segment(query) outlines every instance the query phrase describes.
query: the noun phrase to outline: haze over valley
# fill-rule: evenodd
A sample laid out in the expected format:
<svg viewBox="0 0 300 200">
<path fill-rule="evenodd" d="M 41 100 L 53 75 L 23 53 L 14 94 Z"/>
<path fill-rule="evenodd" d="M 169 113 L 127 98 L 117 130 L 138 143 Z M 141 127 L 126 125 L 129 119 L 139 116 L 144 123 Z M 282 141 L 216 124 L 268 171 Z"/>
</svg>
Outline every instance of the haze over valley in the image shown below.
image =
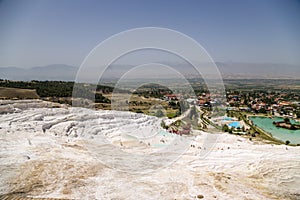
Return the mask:
<svg viewBox="0 0 300 200">
<path fill-rule="evenodd" d="M 128 200 L 147 199 L 160 200 L 300 200 L 300 81 L 300 2 L 296 0 L 229 0 L 225 1 L 193 0 L 186 1 L 174 0 L 125 0 L 121 1 L 49 0 L 0 0 L 0 200 Z"/>
</svg>

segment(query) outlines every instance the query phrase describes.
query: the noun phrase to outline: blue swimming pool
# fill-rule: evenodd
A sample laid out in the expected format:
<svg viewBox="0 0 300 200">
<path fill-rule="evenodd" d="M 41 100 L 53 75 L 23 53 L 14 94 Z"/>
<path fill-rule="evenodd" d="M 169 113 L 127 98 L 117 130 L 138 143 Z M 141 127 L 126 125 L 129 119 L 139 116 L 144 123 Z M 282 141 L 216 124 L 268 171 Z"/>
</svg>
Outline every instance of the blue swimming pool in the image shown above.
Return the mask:
<svg viewBox="0 0 300 200">
<path fill-rule="evenodd" d="M 232 122 L 227 125 L 230 127 L 239 128 L 237 127 L 241 128 L 241 126 L 240 122 L 235 122 L 237 121 L 233 122 Z"/>
</svg>

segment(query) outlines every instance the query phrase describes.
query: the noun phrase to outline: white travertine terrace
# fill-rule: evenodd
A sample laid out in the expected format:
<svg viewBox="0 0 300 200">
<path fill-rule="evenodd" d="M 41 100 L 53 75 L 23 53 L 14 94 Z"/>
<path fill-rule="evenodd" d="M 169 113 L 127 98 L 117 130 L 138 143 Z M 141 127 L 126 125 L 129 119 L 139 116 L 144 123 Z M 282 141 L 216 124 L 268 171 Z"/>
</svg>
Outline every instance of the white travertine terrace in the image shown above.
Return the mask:
<svg viewBox="0 0 300 200">
<path fill-rule="evenodd" d="M 221 133 L 215 133 L 217 140 L 210 152 L 205 158 L 199 157 L 200 153 L 203 149 L 203 142 L 206 136 L 211 133 L 195 131 L 190 148 L 172 164 L 148 173 L 131 173 L 119 171 L 103 162 L 95 152 L 91 151 L 91 146 L 97 143 L 102 146 L 101 136 L 105 136 L 107 142 L 127 153 L 134 153 L 138 152 L 146 156 L 167 144 L 177 136 L 173 136 L 160 134 L 142 141 L 139 137 L 148 137 L 153 133 L 161 132 L 160 119 L 140 114 L 132 114 L 131 117 L 125 117 L 129 114 L 115 111 L 91 111 L 81 108 L 72 108 L 38 100 L 29 100 L 25 101 L 0 101 L 0 194 L 19 193 L 34 197 L 62 198 L 73 199 L 197 199 L 197 195 L 203 195 L 204 199 L 300 199 L 300 147 L 294 147 L 282 145 L 258 144 L 238 136 Z M 129 130 L 140 130 L 133 136 L 128 136 Z M 112 150 L 106 147 L 105 154 Z"/>
</svg>

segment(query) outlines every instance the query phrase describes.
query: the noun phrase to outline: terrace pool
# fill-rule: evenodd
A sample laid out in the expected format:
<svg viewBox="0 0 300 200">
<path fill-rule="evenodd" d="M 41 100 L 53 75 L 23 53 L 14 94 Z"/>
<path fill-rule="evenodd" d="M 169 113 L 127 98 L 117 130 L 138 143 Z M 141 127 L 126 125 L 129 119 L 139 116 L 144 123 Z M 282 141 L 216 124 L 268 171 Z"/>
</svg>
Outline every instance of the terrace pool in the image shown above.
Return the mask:
<svg viewBox="0 0 300 200">
<path fill-rule="evenodd" d="M 280 140 L 284 142 L 288 140 L 293 144 L 300 144 L 300 130 L 291 130 L 283 128 L 277 127 L 272 123 L 275 121 L 283 121 L 284 119 L 285 118 L 277 117 L 273 118 L 257 116 L 253 116 L 249 118 L 253 123 L 254 124 L 265 131 L 269 133 L 275 138 Z M 297 123 L 293 120 L 291 120 L 292 123 Z"/>
<path fill-rule="evenodd" d="M 178 136 L 174 134 L 164 130 L 160 131 L 153 137 L 157 137 L 158 136 L 160 138 L 164 137 L 166 140 L 167 138 L 170 139 L 175 137 L 179 137 Z M 154 147 L 163 148 L 161 147 L 166 147 L 170 144 L 166 142 L 166 143 L 159 142 L 159 141 L 158 139 L 157 143 L 151 143 L 151 146 Z"/>
<path fill-rule="evenodd" d="M 174 134 L 171 133 L 167 131 L 159 131 L 157 134 L 157 135 L 162 136 L 170 137 L 174 137 Z"/>
</svg>

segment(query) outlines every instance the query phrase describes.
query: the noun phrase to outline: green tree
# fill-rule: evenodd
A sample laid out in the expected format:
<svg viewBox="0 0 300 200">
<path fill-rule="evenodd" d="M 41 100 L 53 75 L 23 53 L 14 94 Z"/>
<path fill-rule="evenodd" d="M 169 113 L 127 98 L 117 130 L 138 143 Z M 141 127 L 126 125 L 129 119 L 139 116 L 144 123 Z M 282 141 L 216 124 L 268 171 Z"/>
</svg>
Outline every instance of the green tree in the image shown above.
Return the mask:
<svg viewBox="0 0 300 200">
<path fill-rule="evenodd" d="M 190 115 L 190 119 L 194 119 L 198 117 L 198 112 L 197 114 L 196 107 L 194 106 L 191 107 Z"/>
<path fill-rule="evenodd" d="M 159 111 L 158 109 L 155 115 L 157 117 L 163 117 L 164 115 L 163 111 L 159 109 Z"/>
<path fill-rule="evenodd" d="M 224 132 L 228 132 L 229 131 L 229 127 L 225 124 L 226 125 L 223 125 L 222 129 Z"/>
<path fill-rule="evenodd" d="M 284 122 L 286 123 L 290 123 L 290 119 L 288 118 L 284 118 Z"/>
</svg>

